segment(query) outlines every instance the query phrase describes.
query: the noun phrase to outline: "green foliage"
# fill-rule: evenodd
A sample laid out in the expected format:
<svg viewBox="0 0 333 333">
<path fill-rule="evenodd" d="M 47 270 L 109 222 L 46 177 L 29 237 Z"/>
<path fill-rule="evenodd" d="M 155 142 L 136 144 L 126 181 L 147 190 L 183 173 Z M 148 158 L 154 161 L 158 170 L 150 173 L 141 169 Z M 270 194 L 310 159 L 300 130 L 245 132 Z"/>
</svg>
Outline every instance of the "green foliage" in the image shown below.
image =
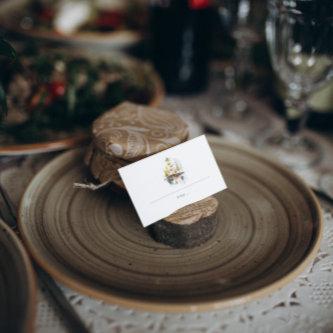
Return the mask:
<svg viewBox="0 0 333 333">
<path fill-rule="evenodd" d="M 16 59 L 16 53 L 12 46 L 5 40 L 4 39 L 0 37 L 0 55 L 5 57 L 10 58 L 14 60 Z"/>
<path fill-rule="evenodd" d="M 154 85 L 151 81 L 152 70 L 150 66 L 140 65 L 136 63 L 123 63 L 118 59 L 113 59 L 94 61 L 83 57 L 75 58 L 65 53 L 43 52 L 36 52 L 32 48 L 20 56 L 20 65 L 10 64 L 10 61 L 6 61 L 5 71 L 1 73 L 3 95 L 12 79 L 16 74 L 28 80 L 32 95 L 24 103 L 24 111 L 28 115 L 28 119 L 17 125 L 4 123 L 2 129 L 13 141 L 26 143 L 46 140 L 50 137 L 67 132 L 86 129 L 97 116 L 119 103 L 126 100 L 144 104 L 150 100 L 154 92 Z"/>
</svg>

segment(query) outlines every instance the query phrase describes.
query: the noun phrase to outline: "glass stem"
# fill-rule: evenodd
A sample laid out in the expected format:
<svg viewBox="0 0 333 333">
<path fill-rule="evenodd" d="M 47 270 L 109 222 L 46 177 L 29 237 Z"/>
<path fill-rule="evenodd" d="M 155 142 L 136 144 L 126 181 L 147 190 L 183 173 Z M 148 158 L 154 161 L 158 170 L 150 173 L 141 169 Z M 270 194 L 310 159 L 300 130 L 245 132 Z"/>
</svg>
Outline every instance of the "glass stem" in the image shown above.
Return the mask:
<svg viewBox="0 0 333 333">
<path fill-rule="evenodd" d="M 246 77 L 246 75 L 249 71 L 251 66 L 251 51 L 252 43 L 245 39 L 247 38 L 238 38 L 237 43 L 235 58 L 235 79 L 237 87 L 243 87 L 244 85 L 244 81 Z"/>
<path fill-rule="evenodd" d="M 235 57 L 234 61 L 232 66 L 227 66 L 224 71 L 225 81 L 225 89 L 230 92 L 234 92 L 237 88 L 241 88 L 243 86 L 243 82 L 246 74 L 250 66 L 251 43 L 250 43 L 242 38 L 238 38 L 236 42 Z"/>
<path fill-rule="evenodd" d="M 288 97 L 285 102 L 286 107 L 287 129 L 290 136 L 296 136 L 300 131 L 304 129 L 309 114 L 306 101 L 307 100 L 305 96 L 299 96 L 298 98 L 292 97 Z"/>
</svg>

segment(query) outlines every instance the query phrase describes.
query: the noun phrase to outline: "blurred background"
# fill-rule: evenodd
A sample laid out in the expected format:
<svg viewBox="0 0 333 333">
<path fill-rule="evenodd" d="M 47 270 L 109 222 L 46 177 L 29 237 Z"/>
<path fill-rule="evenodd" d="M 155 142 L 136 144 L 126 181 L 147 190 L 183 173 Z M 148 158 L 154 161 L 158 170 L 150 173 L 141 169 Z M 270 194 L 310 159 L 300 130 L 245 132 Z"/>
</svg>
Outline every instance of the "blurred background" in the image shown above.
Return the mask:
<svg viewBox="0 0 333 333">
<path fill-rule="evenodd" d="M 0 183 L 6 186 L 16 205 L 29 181 L 43 165 L 61 151 L 83 145 L 90 141 L 91 124 L 99 115 L 126 100 L 176 112 L 188 123 L 191 138 L 204 134 L 219 135 L 226 141 L 256 148 L 264 155 L 277 160 L 293 170 L 326 202 L 333 201 L 333 0 L 0 0 Z M 314 330 L 332 327 L 329 289 L 332 269 L 330 253 L 332 249 L 332 213 L 325 205 L 323 211 L 326 231 L 322 248 L 316 259 L 317 280 L 304 276 L 298 282 L 304 289 L 303 293 L 298 287 L 286 296 L 277 295 L 275 304 L 260 312 L 266 321 L 258 321 L 258 327 L 274 326 L 278 319 L 282 328 L 293 325 L 300 331 L 311 328 L 312 317 Z M 102 310 L 102 303 L 96 301 L 90 309 L 82 295 L 77 294 L 69 299 L 93 318 L 92 326 L 99 321 L 118 331 L 119 322 L 109 321 Z M 59 327 L 52 320 L 50 306 L 41 303 L 37 320 L 40 327 Z M 239 315 L 235 312 L 242 325 L 254 324 L 256 317 Z M 182 327 L 188 323 L 198 324 L 197 317 L 190 317 L 188 322 L 182 314 L 179 318 Z M 125 325 L 134 312 L 124 312 L 122 321 Z M 110 311 L 117 316 L 122 312 L 115 306 Z M 276 314 L 276 321 L 271 321 L 267 314 Z M 177 325 L 173 318 L 168 316 L 169 323 Z M 224 317 L 222 326 L 228 328 L 227 322 Z M 149 317 L 141 317 L 146 325 Z M 163 329 L 161 323 L 153 329 Z M 274 304 L 264 299 L 263 304 Z"/>
<path fill-rule="evenodd" d="M 25 144 L 39 145 L 66 139 L 68 146 L 73 146 L 85 139 L 90 124 L 98 115 L 125 100 L 173 109 L 193 123 L 194 131 L 212 132 L 240 142 L 247 142 L 277 156 L 288 165 L 309 166 L 321 158 L 320 144 L 310 137 L 300 139 L 300 134 L 304 127 L 330 135 L 333 128 L 333 82 L 322 78 L 325 84 L 308 89 L 304 107 L 295 106 L 295 98 L 289 99 L 291 91 L 297 92 L 297 83 L 312 76 L 313 82 L 330 67 L 326 55 L 332 53 L 331 25 L 328 31 L 312 32 L 307 25 L 298 21 L 289 27 L 294 32 L 280 41 L 278 33 L 269 40 L 268 35 L 279 30 L 271 27 L 280 24 L 273 9 L 268 14 L 268 0 L 101 0 L 0 0 L 0 69 L 0 96 L 2 116 L 0 139 L 1 153 L 26 152 Z M 332 3 L 326 0 L 326 13 L 315 10 L 315 0 L 307 1 L 287 1 L 289 7 L 298 10 L 304 15 L 315 15 L 319 21 L 332 16 Z M 283 68 L 271 65 L 283 61 L 275 46 L 280 42 L 285 44 L 288 59 L 283 67 L 295 76 L 287 78 L 282 76 Z M 317 59 L 310 67 L 308 46 L 318 40 L 329 47 L 316 50 L 310 60 Z M 278 126 L 286 127 L 283 134 L 273 135 Z M 287 123 L 280 126 L 278 121 Z M 292 83 L 296 87 L 290 90 Z"/>
</svg>

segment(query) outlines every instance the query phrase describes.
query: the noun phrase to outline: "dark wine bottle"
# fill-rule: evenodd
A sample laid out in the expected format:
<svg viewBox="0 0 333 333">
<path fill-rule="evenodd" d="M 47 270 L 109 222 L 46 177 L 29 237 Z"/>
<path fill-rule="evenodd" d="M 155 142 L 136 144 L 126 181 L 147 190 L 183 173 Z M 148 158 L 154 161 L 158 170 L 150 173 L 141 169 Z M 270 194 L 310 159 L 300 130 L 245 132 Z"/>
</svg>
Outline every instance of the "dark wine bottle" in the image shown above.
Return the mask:
<svg viewBox="0 0 333 333">
<path fill-rule="evenodd" d="M 201 91 L 206 87 L 208 79 L 208 65 L 211 48 L 212 20 L 214 13 L 210 0 L 152 0 L 150 7 L 150 20 L 151 42 L 152 57 L 154 64 L 164 81 L 166 88 L 169 93 L 181 93 L 179 94 L 193 93 Z"/>
</svg>

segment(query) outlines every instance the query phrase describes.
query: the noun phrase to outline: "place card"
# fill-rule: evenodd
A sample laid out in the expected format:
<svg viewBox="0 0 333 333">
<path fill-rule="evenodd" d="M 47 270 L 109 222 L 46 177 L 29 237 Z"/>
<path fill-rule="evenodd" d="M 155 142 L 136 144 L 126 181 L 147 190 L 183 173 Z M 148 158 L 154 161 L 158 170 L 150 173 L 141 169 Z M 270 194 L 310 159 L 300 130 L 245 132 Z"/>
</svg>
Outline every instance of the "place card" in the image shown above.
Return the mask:
<svg viewBox="0 0 333 333">
<path fill-rule="evenodd" d="M 203 135 L 186 142 L 175 146 L 119 169 L 118 170 L 141 221 L 144 227 L 145 227 L 166 217 L 181 208 L 210 196 L 227 188 L 226 184 L 206 138 L 206 137 Z"/>
</svg>

